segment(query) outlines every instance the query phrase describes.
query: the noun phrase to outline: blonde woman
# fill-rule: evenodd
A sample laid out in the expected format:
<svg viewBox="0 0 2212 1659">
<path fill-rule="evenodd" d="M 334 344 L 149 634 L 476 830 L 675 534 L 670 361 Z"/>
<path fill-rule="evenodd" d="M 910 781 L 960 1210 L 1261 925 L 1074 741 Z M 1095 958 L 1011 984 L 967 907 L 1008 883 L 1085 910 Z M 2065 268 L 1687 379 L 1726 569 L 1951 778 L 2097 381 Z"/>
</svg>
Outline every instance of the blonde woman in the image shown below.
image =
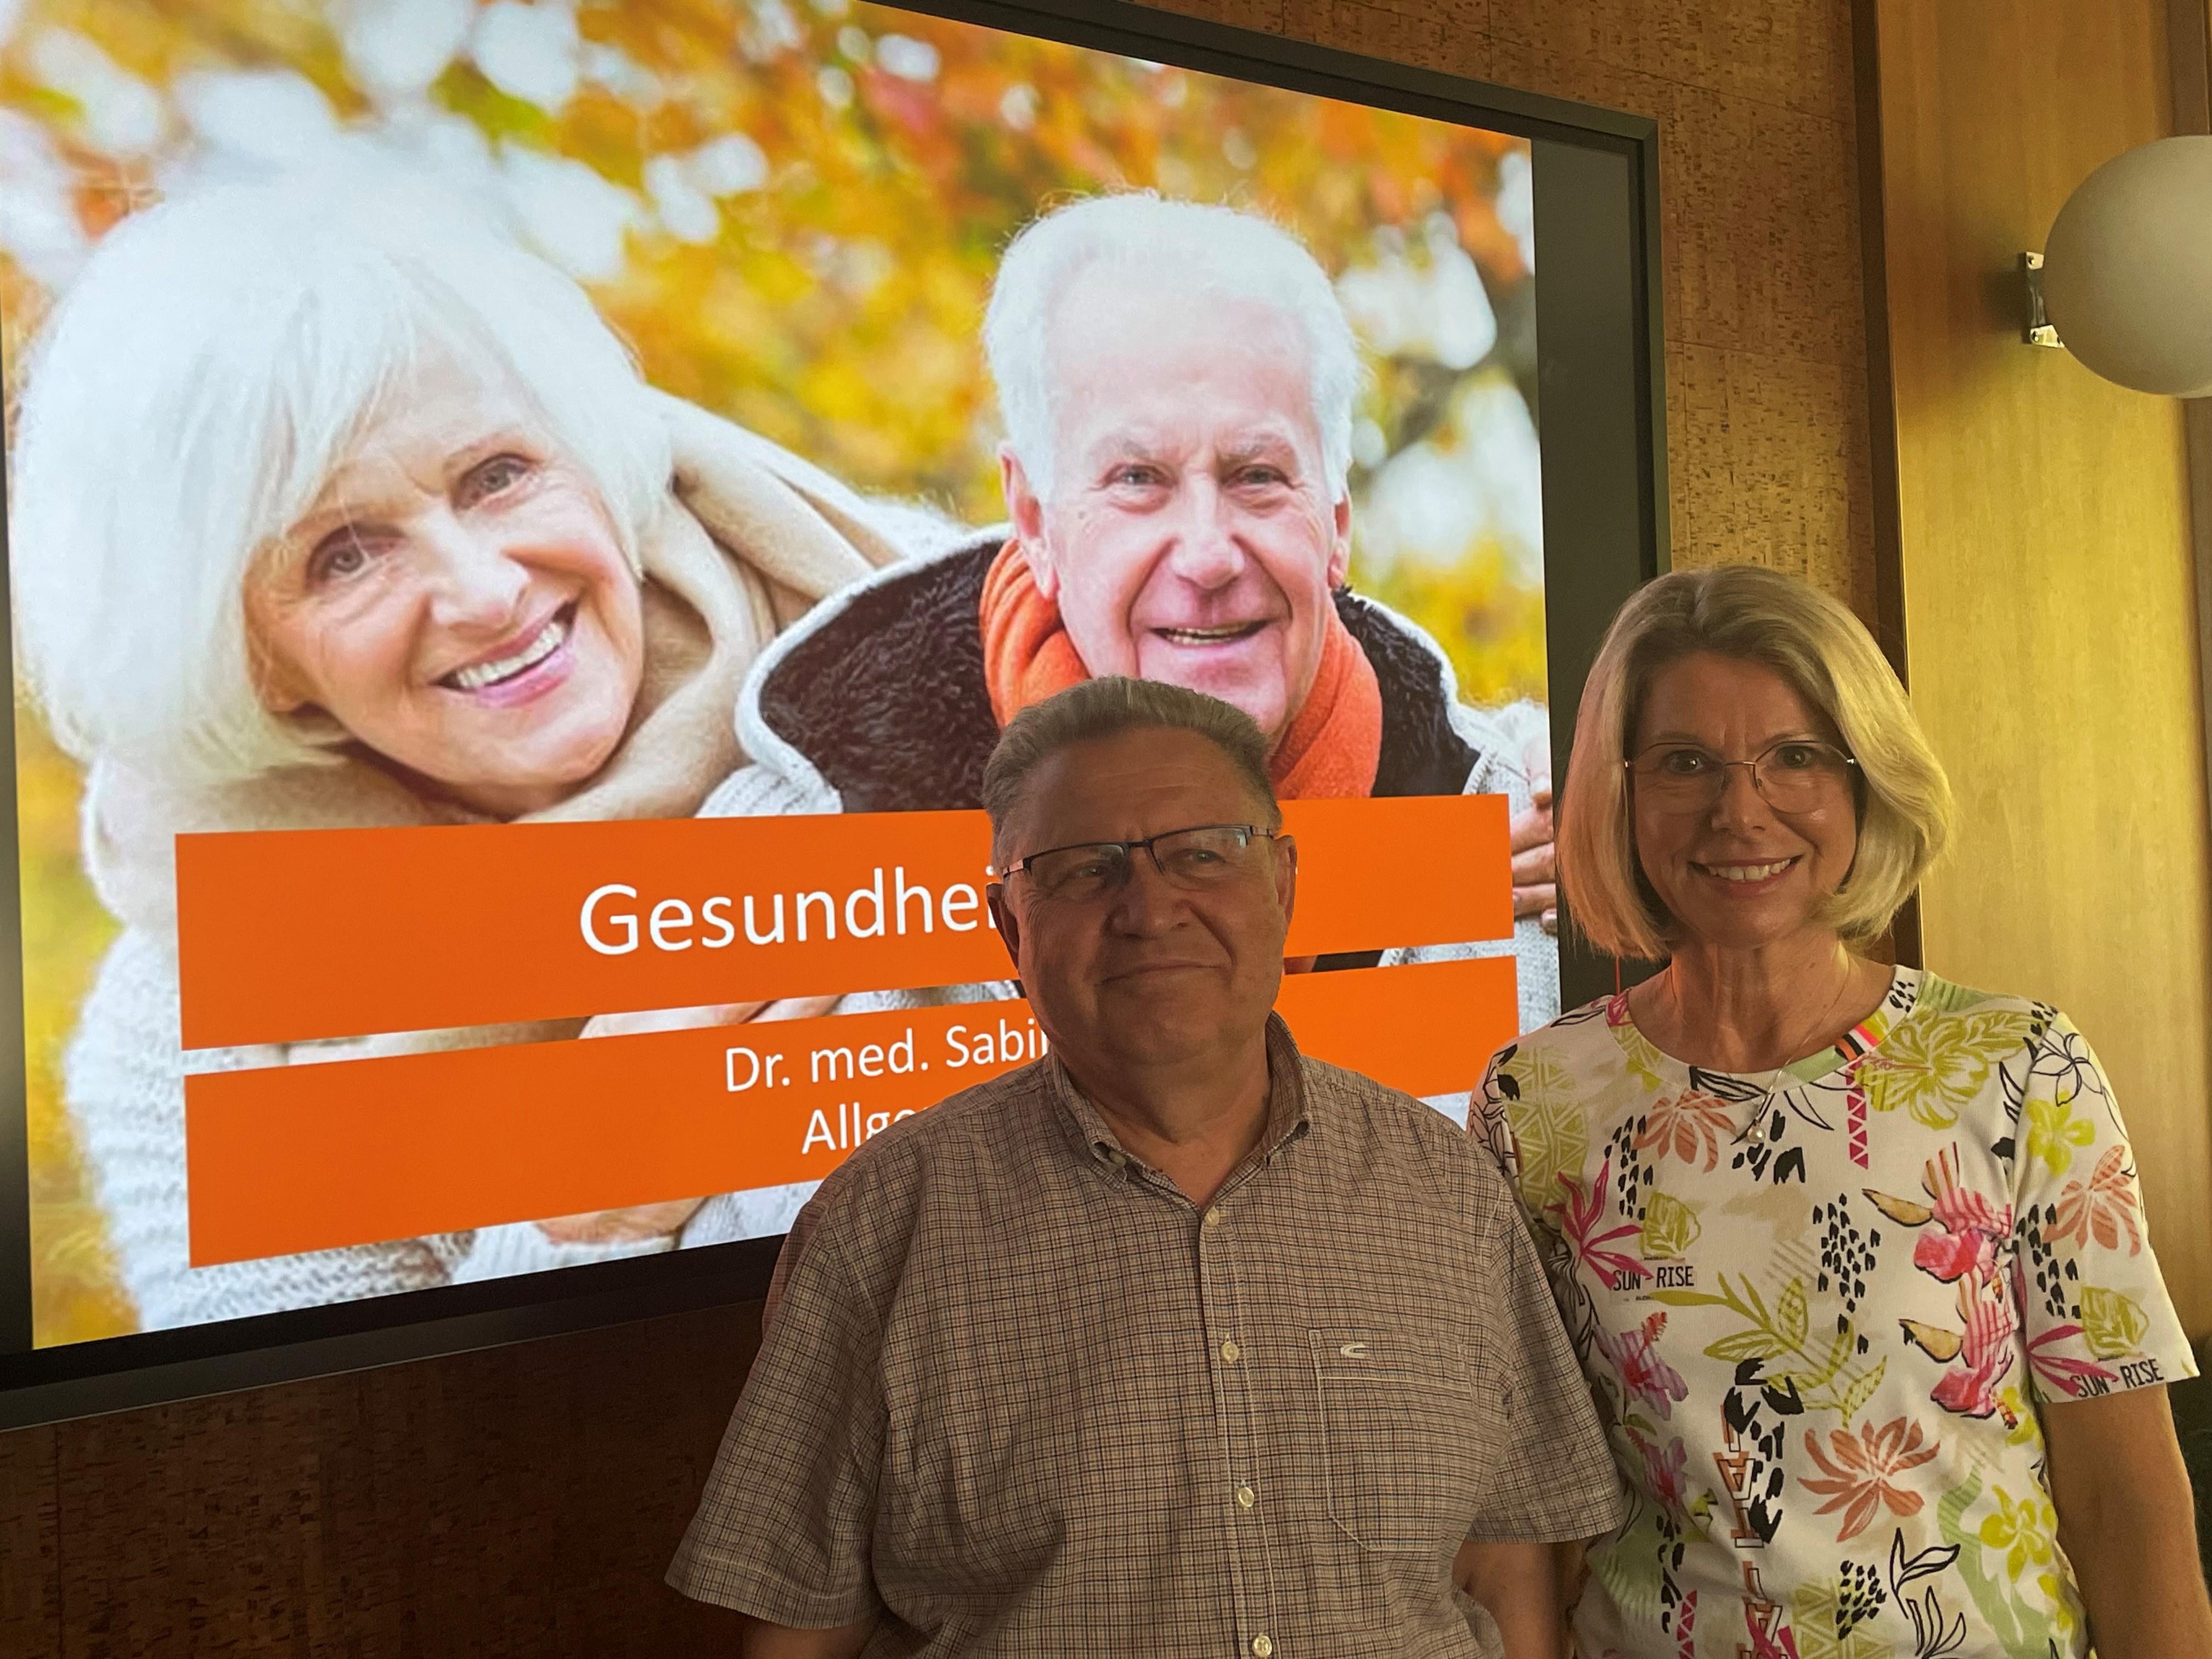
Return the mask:
<svg viewBox="0 0 2212 1659">
<path fill-rule="evenodd" d="M 1572 1626 L 1584 1659 L 2067 1656 L 2142 1659 L 2212 1652 L 2212 1624 L 2193 1543 L 2191 1498 L 2162 1387 L 2196 1370 L 2151 1252 L 2125 1129 L 2094 1054 L 2064 1015 L 2029 998 L 1969 989 L 1866 955 L 1945 842 L 1954 809 L 1945 778 L 1873 641 L 1844 607 L 1796 580 L 1737 566 L 1662 577 L 1622 608 L 1587 682 L 1561 810 L 1559 860 L 1572 920 L 1604 951 L 1668 963 L 1656 978 L 1540 1029 L 1495 1060 L 1474 1117 L 1516 1178 L 1637 1508 L 1621 1531 L 1596 1543 Z"/>
<path fill-rule="evenodd" d="M 692 1204 L 197 1269 L 187 1264 L 182 1077 L 189 1070 L 271 1066 L 433 1046 L 576 1035 L 580 1024 L 181 1053 L 172 846 L 179 832 L 692 816 L 742 763 L 732 722 L 740 681 L 764 644 L 817 599 L 897 556 L 908 520 L 884 513 L 767 441 L 650 388 L 580 288 L 471 210 L 385 173 L 346 172 L 222 188 L 148 210 L 112 232 L 47 326 L 28 372 L 11 473 L 14 618 L 28 688 L 58 739 L 85 766 L 84 866 L 122 932 L 102 961 L 65 1058 L 66 1092 L 127 1286 L 145 1329 L 266 1312 L 667 1246 Z M 485 974 L 501 972 L 502 940 L 477 943 Z"/>
</svg>

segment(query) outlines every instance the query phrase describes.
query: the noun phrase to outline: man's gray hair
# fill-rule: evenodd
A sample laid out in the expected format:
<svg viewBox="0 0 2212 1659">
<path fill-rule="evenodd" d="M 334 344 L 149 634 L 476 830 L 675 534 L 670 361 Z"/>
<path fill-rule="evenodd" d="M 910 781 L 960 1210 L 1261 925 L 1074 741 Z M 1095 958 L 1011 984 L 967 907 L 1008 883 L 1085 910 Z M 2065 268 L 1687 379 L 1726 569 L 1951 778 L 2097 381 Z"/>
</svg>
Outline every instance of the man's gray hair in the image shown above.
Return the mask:
<svg viewBox="0 0 2212 1659">
<path fill-rule="evenodd" d="M 1097 266 L 1122 280 L 1273 307 L 1297 324 L 1308 348 L 1312 404 L 1329 484 L 1340 494 L 1350 470 L 1353 409 L 1363 373 L 1358 345 L 1327 274 L 1297 237 L 1262 216 L 1224 206 L 1168 200 L 1148 190 L 1091 198 L 1060 208 L 1028 225 L 1009 246 L 996 276 L 984 325 L 985 345 L 1011 447 L 1037 498 L 1049 501 L 1053 486 L 1054 399 L 1050 336 L 1056 306 L 1076 278 Z"/>
<path fill-rule="evenodd" d="M 1018 713 L 1002 732 L 987 763 L 981 798 L 993 825 L 994 866 L 1005 867 L 1008 826 L 1031 773 L 1050 756 L 1079 744 L 1108 738 L 1132 731 L 1164 729 L 1192 732 L 1215 744 L 1231 760 L 1256 802 L 1265 806 L 1266 828 L 1279 827 L 1281 814 L 1267 767 L 1268 739 L 1248 714 L 1213 696 L 1163 682 L 1114 676 L 1089 678 Z"/>
</svg>

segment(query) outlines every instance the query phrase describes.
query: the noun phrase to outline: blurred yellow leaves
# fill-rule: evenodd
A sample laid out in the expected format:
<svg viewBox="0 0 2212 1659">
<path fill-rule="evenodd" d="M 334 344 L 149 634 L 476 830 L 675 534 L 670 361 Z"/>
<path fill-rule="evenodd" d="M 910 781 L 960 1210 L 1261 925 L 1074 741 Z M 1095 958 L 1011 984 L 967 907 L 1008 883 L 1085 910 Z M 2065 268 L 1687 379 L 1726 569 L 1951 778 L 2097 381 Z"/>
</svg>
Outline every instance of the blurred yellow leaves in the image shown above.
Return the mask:
<svg viewBox="0 0 2212 1659">
<path fill-rule="evenodd" d="M 117 931 L 82 875 L 77 836 L 78 774 L 74 765 L 53 746 L 34 719 L 19 712 L 15 729 L 25 985 L 25 1037 L 34 1342 L 41 1346 L 116 1334 L 136 1328 L 133 1310 L 116 1281 L 101 1218 L 76 1149 L 60 1085 L 63 1051 L 98 958 Z"/>
</svg>

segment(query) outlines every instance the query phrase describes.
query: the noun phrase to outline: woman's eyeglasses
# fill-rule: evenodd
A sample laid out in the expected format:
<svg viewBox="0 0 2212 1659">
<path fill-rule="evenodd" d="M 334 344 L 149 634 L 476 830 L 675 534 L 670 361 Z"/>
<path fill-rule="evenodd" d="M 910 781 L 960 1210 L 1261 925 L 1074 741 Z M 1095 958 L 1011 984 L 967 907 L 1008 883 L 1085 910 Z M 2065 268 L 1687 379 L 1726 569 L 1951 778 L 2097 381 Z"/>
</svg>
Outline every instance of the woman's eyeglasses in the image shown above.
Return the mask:
<svg viewBox="0 0 2212 1659">
<path fill-rule="evenodd" d="M 1857 761 L 1831 744 L 1811 739 L 1787 739 L 1776 743 L 1752 759 L 1729 761 L 1696 744 L 1658 744 L 1624 763 L 1636 788 L 1668 810 L 1708 809 L 1722 797 L 1730 768 L 1747 768 L 1754 786 L 1767 803 L 1778 811 L 1794 813 L 1813 811 L 1848 796 Z"/>
</svg>

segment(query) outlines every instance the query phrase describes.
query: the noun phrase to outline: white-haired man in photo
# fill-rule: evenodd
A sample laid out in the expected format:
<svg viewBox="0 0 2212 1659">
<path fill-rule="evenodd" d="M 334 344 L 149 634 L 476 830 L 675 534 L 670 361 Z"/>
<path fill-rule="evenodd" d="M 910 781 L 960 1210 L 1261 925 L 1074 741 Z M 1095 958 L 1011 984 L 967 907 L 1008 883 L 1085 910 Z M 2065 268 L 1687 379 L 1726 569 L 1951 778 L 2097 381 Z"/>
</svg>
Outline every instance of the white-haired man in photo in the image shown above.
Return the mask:
<svg viewBox="0 0 2212 1659">
<path fill-rule="evenodd" d="M 986 321 L 986 344 L 1008 433 L 1000 465 L 1010 523 L 951 550 L 901 562 L 831 598 L 772 647 L 747 682 L 739 736 L 753 763 L 714 796 L 709 812 L 744 813 L 974 808 L 992 743 L 1019 709 L 1092 675 L 1127 674 L 1208 692 L 1246 711 L 1268 736 L 1275 787 L 1285 799 L 1499 793 L 1511 802 L 1516 933 L 1511 939 L 1389 953 L 1385 961 L 1514 952 L 1525 1030 L 1559 1012 L 1547 715 L 1534 703 L 1482 711 L 1460 702 L 1445 655 L 1422 629 L 1346 586 L 1352 516 L 1348 483 L 1359 349 L 1327 275 L 1297 239 L 1262 217 L 1136 192 L 1079 201 L 1040 218 L 1015 239 L 1001 264 Z M 1321 965 L 1372 963 L 1374 953 Z"/>
</svg>

